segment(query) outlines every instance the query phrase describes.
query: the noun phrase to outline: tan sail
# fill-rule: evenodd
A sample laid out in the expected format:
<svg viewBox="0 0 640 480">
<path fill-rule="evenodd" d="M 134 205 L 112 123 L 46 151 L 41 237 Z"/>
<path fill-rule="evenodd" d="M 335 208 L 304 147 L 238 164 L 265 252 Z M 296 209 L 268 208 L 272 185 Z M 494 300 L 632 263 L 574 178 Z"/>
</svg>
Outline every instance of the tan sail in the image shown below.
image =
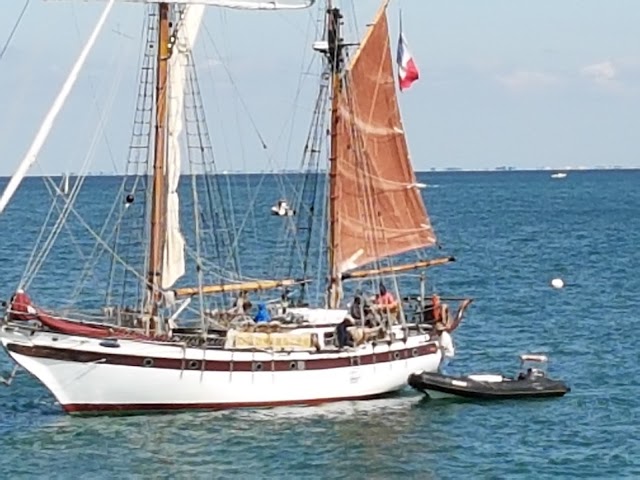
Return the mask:
<svg viewBox="0 0 640 480">
<path fill-rule="evenodd" d="M 436 240 L 411 164 L 397 100 L 385 2 L 381 8 L 347 71 L 338 98 L 335 169 L 335 189 L 332 201 L 335 211 L 333 222 L 335 245 L 333 272 L 341 273 L 383 258 L 434 245 Z"/>
</svg>

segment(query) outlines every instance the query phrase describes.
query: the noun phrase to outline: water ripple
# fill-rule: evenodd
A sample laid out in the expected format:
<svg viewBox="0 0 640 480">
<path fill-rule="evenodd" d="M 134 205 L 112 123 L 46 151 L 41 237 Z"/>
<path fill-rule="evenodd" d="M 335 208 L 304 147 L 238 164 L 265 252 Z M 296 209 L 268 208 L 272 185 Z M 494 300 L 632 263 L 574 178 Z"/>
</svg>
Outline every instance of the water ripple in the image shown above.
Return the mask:
<svg viewBox="0 0 640 480">
<path fill-rule="evenodd" d="M 461 478 L 640 478 L 640 403 L 637 346 L 640 340 L 637 306 L 640 295 L 640 215 L 640 172 L 572 172 L 564 182 L 551 181 L 546 173 L 485 174 L 429 174 L 425 180 L 440 187 L 424 190 L 437 233 L 447 252 L 455 254 L 459 262 L 431 273 L 429 278 L 446 293 L 472 295 L 476 299 L 456 336 L 457 350 L 453 370 L 516 372 L 518 354 L 529 350 L 550 353 L 552 374 L 567 379 L 574 391 L 560 400 L 488 403 L 429 401 L 409 390 L 386 400 L 307 407 L 112 418 L 69 418 L 33 378 L 21 372 L 11 388 L 0 388 L 0 466 L 6 478 L 237 478 L 436 479 Z M 24 237 L 0 236 L 0 270 L 8 290 L 20 276 L 20 266 L 13 260 L 27 256 L 43 200 L 42 185 L 29 178 L 21 189 L 23 202 L 32 202 L 34 217 L 29 223 L 11 207 L 0 219 L 2 231 L 24 231 Z M 51 279 L 70 265 L 63 258 L 51 258 Z M 558 275 L 568 283 L 564 290 L 551 290 L 548 282 Z M 262 265 L 270 264 L 270 251 L 255 251 L 255 260 Z M 0 354 L 0 372 L 9 373 L 12 364 Z M 91 179 L 88 188 L 100 189 L 105 179 Z M 53 295 L 46 288 L 37 295 Z"/>
</svg>

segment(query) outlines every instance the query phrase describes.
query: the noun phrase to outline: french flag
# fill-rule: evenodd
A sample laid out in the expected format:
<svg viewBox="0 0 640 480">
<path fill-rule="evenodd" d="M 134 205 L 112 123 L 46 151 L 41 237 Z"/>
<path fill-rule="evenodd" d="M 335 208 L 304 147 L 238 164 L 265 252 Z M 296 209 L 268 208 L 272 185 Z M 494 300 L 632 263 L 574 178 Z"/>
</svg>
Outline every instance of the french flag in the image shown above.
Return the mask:
<svg viewBox="0 0 640 480">
<path fill-rule="evenodd" d="M 416 64 L 408 48 L 406 40 L 402 31 L 402 21 L 400 17 L 400 31 L 397 52 L 398 75 L 399 79 L 399 86 L 401 91 L 409 88 L 414 81 L 418 80 L 419 76 L 419 72 Z"/>
</svg>

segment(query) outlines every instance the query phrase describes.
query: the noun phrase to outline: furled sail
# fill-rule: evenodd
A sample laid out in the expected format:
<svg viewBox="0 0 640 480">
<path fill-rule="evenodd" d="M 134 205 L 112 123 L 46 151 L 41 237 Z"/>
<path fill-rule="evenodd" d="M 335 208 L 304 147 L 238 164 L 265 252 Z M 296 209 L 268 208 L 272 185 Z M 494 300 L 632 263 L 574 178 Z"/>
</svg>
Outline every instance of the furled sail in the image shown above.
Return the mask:
<svg viewBox="0 0 640 480">
<path fill-rule="evenodd" d="M 168 3 L 181 4 L 205 5 L 239 9 L 246 10 L 273 10 L 296 9 L 303 9 L 312 6 L 316 0 L 308 0 L 303 3 L 291 3 L 271 1 L 234 0 L 169 0 Z M 167 0 L 126 0 L 129 1 L 137 1 L 147 3 L 167 3 Z"/>
<path fill-rule="evenodd" d="M 196 40 L 203 16 L 205 7 L 201 5 L 187 5 L 184 9 L 176 26 L 177 33 L 168 67 L 167 94 L 168 98 L 167 113 L 167 152 L 165 169 L 167 181 L 167 193 L 166 216 L 161 284 L 161 288 L 166 289 L 172 286 L 185 272 L 185 241 L 180 229 L 179 200 L 178 190 L 181 167 L 181 155 L 179 138 L 183 129 L 183 111 L 187 70 L 191 57 L 191 52 Z"/>
<path fill-rule="evenodd" d="M 289 10 L 309 8 L 315 4 L 316 0 L 307 0 L 303 2 L 283 1 L 280 2 L 276 1 L 244 0 L 118 0 L 122 2 L 133 3 L 145 3 L 150 4 L 165 3 L 181 5 L 199 5 L 220 7 L 245 10 Z"/>
<path fill-rule="evenodd" d="M 384 258 L 421 248 L 433 246 L 436 240 L 411 164 L 396 95 L 385 2 L 365 37 L 345 74 L 343 85 L 338 100 L 338 124 L 336 134 L 335 196 L 333 200 L 336 213 L 333 233 L 337 250 L 334 254 L 335 268 L 341 273 Z"/>
</svg>

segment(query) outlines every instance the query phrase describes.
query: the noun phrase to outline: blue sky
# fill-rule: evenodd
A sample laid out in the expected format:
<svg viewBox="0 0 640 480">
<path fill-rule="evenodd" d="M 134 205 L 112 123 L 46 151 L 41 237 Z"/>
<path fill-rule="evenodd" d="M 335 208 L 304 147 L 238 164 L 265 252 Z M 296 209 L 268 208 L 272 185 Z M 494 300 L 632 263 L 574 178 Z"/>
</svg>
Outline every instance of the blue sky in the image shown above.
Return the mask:
<svg viewBox="0 0 640 480">
<path fill-rule="evenodd" d="M 640 3 L 636 0 L 539 0 L 535 2 L 520 0 L 394 0 L 389 11 L 395 49 L 398 6 L 403 8 L 405 34 L 421 72 L 421 80 L 399 97 L 415 169 L 453 167 L 484 169 L 509 164 L 520 168 L 611 165 L 640 167 Z M 260 171 L 297 167 L 308 126 L 318 80 L 313 74 L 303 74 L 314 55 L 310 46 L 316 36 L 318 7 L 302 12 L 237 12 L 210 8 L 195 56 L 220 170 Z M 136 93 L 143 6 L 123 4 L 116 7 L 31 174 L 78 171 L 87 157 L 92 172 L 122 171 L 127 155 Z M 101 2 L 33 0 L 5 57 L 0 62 L 0 175 L 10 175 L 19 162 L 104 6 Z M 343 1 L 349 40 L 356 40 L 379 5 L 378 0 Z M 22 1 L 0 2 L 0 43 L 4 42 L 22 7 Z M 104 128 L 99 128 L 101 116 L 107 112 Z M 259 138 L 263 138 L 268 148 L 262 148 Z"/>
</svg>

